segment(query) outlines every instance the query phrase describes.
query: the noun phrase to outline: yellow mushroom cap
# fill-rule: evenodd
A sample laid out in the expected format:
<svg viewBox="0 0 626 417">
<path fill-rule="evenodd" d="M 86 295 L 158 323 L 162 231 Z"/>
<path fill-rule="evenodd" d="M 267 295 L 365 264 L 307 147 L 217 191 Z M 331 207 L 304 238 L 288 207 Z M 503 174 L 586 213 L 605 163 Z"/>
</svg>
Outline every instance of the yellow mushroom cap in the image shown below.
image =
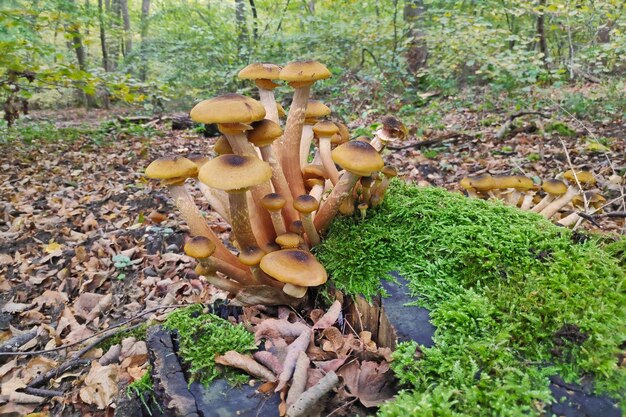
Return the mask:
<svg viewBox="0 0 626 417">
<path fill-rule="evenodd" d="M 249 97 L 237 94 L 227 94 L 207 100 L 201 102 L 194 106 L 190 113 L 190 117 L 195 121 L 201 123 L 216 123 L 220 124 L 237 123 L 248 124 L 265 118 L 265 110 L 263 106 L 260 102 Z"/>
<path fill-rule="evenodd" d="M 584 194 L 586 199 L 591 207 L 598 209 L 607 201 L 603 196 L 598 193 L 590 191 L 586 191 Z M 582 194 L 577 194 L 579 195 L 574 196 L 571 202 L 574 206 L 579 208 L 584 207 L 584 200 Z"/>
<path fill-rule="evenodd" d="M 288 249 L 297 248 L 301 242 L 301 238 L 300 238 L 299 234 L 289 232 L 276 236 L 275 242 L 283 249 Z"/>
<path fill-rule="evenodd" d="M 591 172 L 582 170 L 580 171 L 576 171 L 576 176 L 581 185 L 586 185 L 591 186 L 595 184 L 596 180 L 594 176 Z M 563 177 L 569 182 L 576 185 L 576 180 L 574 176 L 574 172 L 571 170 L 567 170 L 569 171 L 564 172 Z"/>
<path fill-rule="evenodd" d="M 304 233 L 304 229 L 303 224 L 301 220 L 294 220 L 289 227 L 289 231 L 296 234 L 300 235 Z"/>
<path fill-rule="evenodd" d="M 189 154 L 188 159 L 194 163 L 197 167 L 199 169 L 207 162 L 211 159 L 210 158 L 206 156 L 199 154 Z"/>
<path fill-rule="evenodd" d="M 245 67 L 238 74 L 239 79 L 250 79 L 255 80 L 260 79 L 275 80 L 279 79 L 280 72 L 282 68 L 276 64 L 266 63 L 252 63 Z"/>
<path fill-rule="evenodd" d="M 198 173 L 198 168 L 195 163 L 185 157 L 179 156 L 172 157 L 170 156 L 166 156 L 157 159 L 149 164 L 145 171 L 145 175 L 149 178 L 154 179 L 160 179 L 169 184 L 174 184 L 179 182 L 183 182 L 186 178 L 195 177 Z"/>
<path fill-rule="evenodd" d="M 316 198 L 312 196 L 307 194 L 303 194 L 294 199 L 293 206 L 298 212 L 306 214 L 316 211 L 319 207 L 319 203 Z"/>
<path fill-rule="evenodd" d="M 339 132 L 339 129 L 335 123 L 328 121 L 320 121 L 315 124 L 312 129 L 316 137 L 331 137 L 335 134 Z"/>
<path fill-rule="evenodd" d="M 397 175 L 397 171 L 395 167 L 389 165 L 385 165 L 381 171 L 382 174 L 389 178 L 396 177 Z"/>
<path fill-rule="evenodd" d="M 303 179 L 305 180 L 313 178 L 317 178 L 324 179 L 328 177 L 323 165 L 315 164 L 309 164 L 302 169 L 303 175 Z"/>
<path fill-rule="evenodd" d="M 335 125 L 338 127 L 340 136 L 341 136 L 342 142 L 346 142 L 350 140 L 350 135 L 349 131 L 347 127 L 344 123 L 340 122 L 335 122 Z"/>
<path fill-rule="evenodd" d="M 305 124 L 315 124 L 318 118 L 328 116 L 331 112 L 330 108 L 318 100 L 308 100 L 307 105 L 305 111 Z"/>
<path fill-rule="evenodd" d="M 543 191 L 549 194 L 559 196 L 565 194 L 567 191 L 567 185 L 562 181 L 554 179 L 550 179 L 543 182 L 542 187 Z"/>
<path fill-rule="evenodd" d="M 488 191 L 498 187 L 497 186 L 496 182 L 492 176 L 488 174 L 485 174 L 473 177 L 470 177 L 470 185 L 474 188 L 479 191 Z"/>
<path fill-rule="evenodd" d="M 330 78 L 331 74 L 330 71 L 322 64 L 316 61 L 308 60 L 310 61 L 296 61 L 288 64 L 280 71 L 280 79 L 288 82 L 294 87 L 310 85 L 311 84 L 318 80 Z"/>
<path fill-rule="evenodd" d="M 268 275 L 281 282 L 288 283 L 299 286 L 304 286 L 309 287 L 323 285 L 327 280 L 327 274 L 324 268 L 311 253 L 302 250 L 294 249 L 285 249 L 273 252 L 264 256 L 260 264 L 261 269 Z"/>
<path fill-rule="evenodd" d="M 245 190 L 253 186 L 263 183 L 271 178 L 272 172 L 269 164 L 253 156 L 243 156 L 231 154 L 218 156 L 218 157 L 206 163 L 201 169 L 198 176 L 201 181 L 210 187 L 226 191 L 232 191 Z"/>
<path fill-rule="evenodd" d="M 286 199 L 282 195 L 278 193 L 271 193 L 266 195 L 261 199 L 260 203 L 266 210 L 271 211 L 277 211 L 282 209 L 286 203 Z"/>
<path fill-rule="evenodd" d="M 383 159 L 380 155 L 369 143 L 357 140 L 353 140 L 338 146 L 332 151 L 332 160 L 344 169 L 356 175 L 363 176 L 369 176 L 372 172 L 381 170 L 384 165 Z"/>
<path fill-rule="evenodd" d="M 309 178 L 305 180 L 305 184 L 308 190 L 312 189 L 314 186 L 318 185 L 323 186 L 324 184 L 324 180 L 319 178 Z"/>
<path fill-rule="evenodd" d="M 520 175 L 517 175 L 513 176 L 516 182 L 514 186 L 511 188 L 514 188 L 518 190 L 522 190 L 522 191 L 531 189 L 535 187 L 534 183 L 531 178 L 529 178 L 525 176 Z"/>
<path fill-rule="evenodd" d="M 260 147 L 270 145 L 275 140 L 281 136 L 283 132 L 282 128 L 276 123 L 268 119 L 263 119 L 263 120 L 253 123 L 253 129 L 247 132 L 248 140 L 256 146 Z"/>
<path fill-rule="evenodd" d="M 233 154 L 234 153 L 232 148 L 230 144 L 225 136 L 220 136 L 217 140 L 214 146 L 214 151 L 219 155 L 229 154 Z"/>
<path fill-rule="evenodd" d="M 469 177 L 464 177 L 459 183 L 460 186 L 465 189 L 468 190 L 472 189 L 473 191 L 473 187 L 471 184 L 471 178 Z"/>
<path fill-rule="evenodd" d="M 265 254 L 265 252 L 257 246 L 248 246 L 242 250 L 239 254 L 238 258 L 240 262 L 247 266 L 254 266 L 258 265 Z"/>
<path fill-rule="evenodd" d="M 203 236 L 195 236 L 186 243 L 184 247 L 184 252 L 189 256 L 199 259 L 209 258 L 214 253 L 216 249 L 216 245 L 212 241 L 207 238 Z"/>
</svg>

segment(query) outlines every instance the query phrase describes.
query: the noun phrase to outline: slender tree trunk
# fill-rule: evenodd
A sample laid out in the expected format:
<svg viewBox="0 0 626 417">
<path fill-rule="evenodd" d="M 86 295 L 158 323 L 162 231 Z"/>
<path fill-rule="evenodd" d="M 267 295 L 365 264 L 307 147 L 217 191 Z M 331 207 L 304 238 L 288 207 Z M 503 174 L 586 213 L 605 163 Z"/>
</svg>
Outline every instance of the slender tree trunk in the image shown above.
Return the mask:
<svg viewBox="0 0 626 417">
<path fill-rule="evenodd" d="M 91 5 L 90 0 L 85 0 L 85 8 L 87 15 L 91 16 Z M 89 39 L 90 35 L 90 29 L 88 24 L 85 28 L 84 35 L 86 39 Z M 89 49 L 87 46 L 85 53 L 86 51 L 86 56 L 88 60 L 89 58 Z"/>
<path fill-rule="evenodd" d="M 148 34 L 149 20 L 150 0 L 142 0 L 141 17 L 141 33 L 140 31 L 141 39 L 140 54 L 141 60 L 140 77 L 141 81 L 145 81 L 147 77 L 147 56 L 146 58 L 147 41 L 146 39 Z"/>
<path fill-rule="evenodd" d="M 124 41 L 123 46 L 124 46 L 123 50 L 124 58 L 130 55 L 132 51 L 132 38 L 130 18 L 129 14 L 128 5 L 128 0 L 119 0 L 120 5 L 120 9 L 123 21 L 123 37 Z"/>
<path fill-rule="evenodd" d="M 424 21 L 425 8 L 423 0 L 405 0 L 404 13 L 404 19 L 409 27 L 408 33 L 409 41 L 409 47 L 407 53 L 407 61 L 409 71 L 414 74 L 427 65 L 428 49 L 423 28 Z"/>
<path fill-rule="evenodd" d="M 315 0 L 309 0 L 307 3 L 307 7 L 310 13 L 313 14 L 315 13 Z"/>
<path fill-rule="evenodd" d="M 66 30 L 71 38 L 71 45 L 75 52 L 77 58 L 79 69 L 84 72 L 87 72 L 87 61 L 86 50 L 83 43 L 79 28 L 79 23 L 71 22 L 66 25 Z M 80 95 L 84 105 L 88 108 L 95 107 L 95 103 L 94 96 L 86 93 L 80 88 Z M 76 5 L 75 0 L 70 0 L 70 3 L 75 7 Z"/>
<path fill-rule="evenodd" d="M 101 47 L 102 59 L 102 66 L 106 72 L 110 71 L 110 68 L 108 52 L 106 36 L 106 30 L 105 26 L 103 4 L 103 0 L 98 0 L 98 8 L 99 30 L 99 35 Z"/>
<path fill-rule="evenodd" d="M 110 43 L 108 48 L 109 54 L 109 63 L 111 71 L 115 71 L 117 68 L 119 60 L 121 43 L 119 37 L 121 30 L 120 19 L 121 21 L 121 13 L 120 0 L 110 0 L 110 11 L 109 15 L 110 29 Z"/>
<path fill-rule="evenodd" d="M 244 0 L 235 0 L 235 14 L 238 37 L 238 55 L 241 56 L 242 48 L 245 45 L 247 45 L 248 38 L 248 31 L 246 18 L 245 13 L 245 5 Z"/>
<path fill-rule="evenodd" d="M 249 2 L 253 19 L 252 23 L 253 25 L 253 39 L 258 39 L 258 16 L 256 7 L 255 2 L 254 0 L 249 0 Z"/>
<path fill-rule="evenodd" d="M 545 30 L 545 14 L 546 0 L 540 0 L 539 3 L 540 8 L 538 12 L 537 20 L 536 25 L 539 51 L 543 54 L 542 59 L 545 67 L 548 68 L 548 50 L 546 37 Z"/>
</svg>

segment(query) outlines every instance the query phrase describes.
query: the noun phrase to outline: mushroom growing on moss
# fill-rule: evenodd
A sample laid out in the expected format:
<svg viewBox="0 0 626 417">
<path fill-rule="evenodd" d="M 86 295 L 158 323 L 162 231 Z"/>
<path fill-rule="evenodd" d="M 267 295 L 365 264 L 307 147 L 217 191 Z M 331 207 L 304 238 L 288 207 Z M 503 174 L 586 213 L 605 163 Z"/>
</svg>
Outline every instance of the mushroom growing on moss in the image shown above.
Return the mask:
<svg viewBox="0 0 626 417">
<path fill-rule="evenodd" d="M 297 249 L 283 249 L 265 255 L 261 261 L 260 268 L 269 276 L 281 282 L 286 283 L 282 290 L 287 294 L 296 298 L 303 298 L 307 291 L 307 287 L 314 287 L 324 284 L 327 280 L 327 274 L 324 268 L 310 252 Z"/>
</svg>

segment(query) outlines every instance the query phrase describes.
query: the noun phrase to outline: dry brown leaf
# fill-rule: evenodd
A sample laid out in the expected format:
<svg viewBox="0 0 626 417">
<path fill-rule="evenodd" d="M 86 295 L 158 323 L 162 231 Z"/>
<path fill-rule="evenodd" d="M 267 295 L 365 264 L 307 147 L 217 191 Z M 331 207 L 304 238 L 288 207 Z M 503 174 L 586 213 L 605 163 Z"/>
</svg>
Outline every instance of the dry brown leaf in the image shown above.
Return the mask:
<svg viewBox="0 0 626 417">
<path fill-rule="evenodd" d="M 393 384 L 394 378 L 387 362 L 378 363 L 369 361 L 360 362 L 355 361 L 346 365 L 339 370 L 337 374 L 342 377 L 346 387 L 350 395 L 358 398 L 361 403 L 367 407 L 374 407 L 392 398 L 394 394 Z"/>
<path fill-rule="evenodd" d="M 342 306 L 340 302 L 336 300 L 322 317 L 313 325 L 313 329 L 326 329 L 332 326 L 336 322 L 339 317 L 341 313 Z"/>
<path fill-rule="evenodd" d="M 243 370 L 256 378 L 271 382 L 276 381 L 276 376 L 271 371 L 255 361 L 252 357 L 241 354 L 235 351 L 227 351 L 224 355 L 216 356 L 215 361 L 216 363 L 227 366 L 235 367 Z"/>
<path fill-rule="evenodd" d="M 1 406 L 0 407 L 0 417 L 22 417 L 27 415 L 36 409 L 39 406 L 36 404 L 21 404 L 10 402 Z"/>
<path fill-rule="evenodd" d="M 289 346 L 287 349 L 287 354 L 283 366 L 283 370 L 279 376 L 279 383 L 276 389 L 276 392 L 282 390 L 292 377 L 300 351 L 301 352 L 305 352 L 309 344 L 311 337 L 311 331 L 307 326 L 307 330 L 302 332 Z"/>
<path fill-rule="evenodd" d="M 310 327 L 304 323 L 300 322 L 292 323 L 284 319 L 281 320 L 277 319 L 266 319 L 259 324 L 255 329 L 255 340 L 257 341 L 264 338 L 275 339 L 273 338 L 288 337 L 297 337 L 305 331 L 309 331 Z"/>
<path fill-rule="evenodd" d="M 146 344 L 144 341 L 138 341 L 133 337 L 122 339 L 120 358 L 122 368 L 125 368 L 144 364 L 147 360 L 148 356 L 148 352 Z"/>
<path fill-rule="evenodd" d="M 26 382 L 30 382 L 34 378 L 42 374 L 44 374 L 56 367 L 58 363 L 54 360 L 44 356 L 36 356 L 30 360 L 22 370 L 21 376 Z"/>
<path fill-rule="evenodd" d="M 83 402 L 90 404 L 95 405 L 100 409 L 104 409 L 110 405 L 115 399 L 118 392 L 118 387 L 117 378 L 119 370 L 117 365 L 102 366 L 97 362 L 93 360 L 89 373 L 84 381 L 84 387 L 80 389 L 80 397 Z"/>
</svg>

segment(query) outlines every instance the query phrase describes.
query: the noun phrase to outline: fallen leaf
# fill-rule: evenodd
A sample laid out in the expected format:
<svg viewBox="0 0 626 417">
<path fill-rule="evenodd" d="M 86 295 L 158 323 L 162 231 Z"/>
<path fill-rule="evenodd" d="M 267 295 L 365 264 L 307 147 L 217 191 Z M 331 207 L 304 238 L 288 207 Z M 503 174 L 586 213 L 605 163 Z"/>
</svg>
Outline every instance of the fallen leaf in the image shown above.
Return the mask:
<svg viewBox="0 0 626 417">
<path fill-rule="evenodd" d="M 117 365 L 102 366 L 97 362 L 93 360 L 89 373 L 84 381 L 84 387 L 80 389 L 80 397 L 83 402 L 90 404 L 95 405 L 100 409 L 104 409 L 113 402 L 118 392 L 117 376 L 119 371 Z"/>
<path fill-rule="evenodd" d="M 362 362 L 354 361 L 343 367 L 336 373 L 342 377 L 349 394 L 354 397 L 357 397 L 362 404 L 367 407 L 374 407 L 392 398 L 394 394 L 393 384 L 394 378 L 387 362 L 378 363 L 370 361 L 364 361 Z"/>
</svg>

